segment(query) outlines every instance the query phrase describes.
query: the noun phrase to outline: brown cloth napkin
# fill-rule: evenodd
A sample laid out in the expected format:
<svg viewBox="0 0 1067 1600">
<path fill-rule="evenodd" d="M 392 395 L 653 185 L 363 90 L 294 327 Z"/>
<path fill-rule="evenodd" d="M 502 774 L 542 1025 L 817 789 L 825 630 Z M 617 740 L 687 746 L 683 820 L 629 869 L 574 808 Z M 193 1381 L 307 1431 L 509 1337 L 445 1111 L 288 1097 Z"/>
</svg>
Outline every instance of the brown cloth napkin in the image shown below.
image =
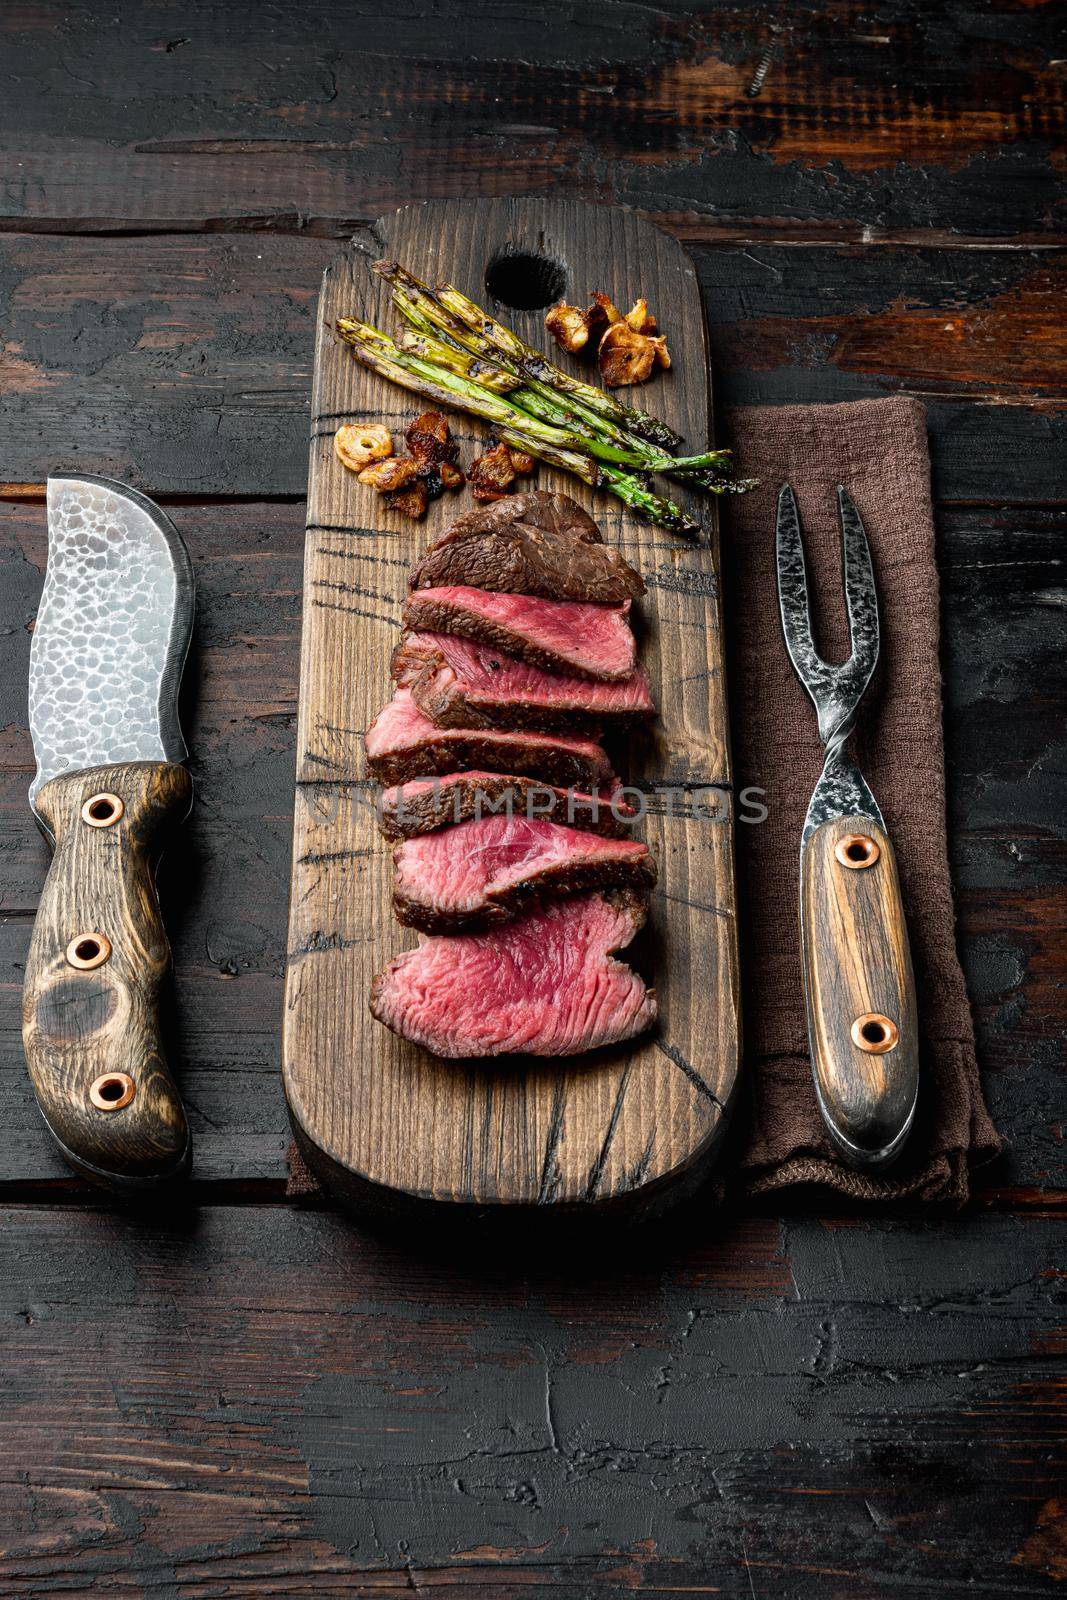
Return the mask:
<svg viewBox="0 0 1067 1600">
<path fill-rule="evenodd" d="M 939 659 L 939 596 L 923 407 L 907 397 L 831 405 L 739 408 L 727 421 L 742 472 L 762 480 L 757 490 L 730 502 L 724 529 L 724 595 L 727 620 L 735 786 L 765 789 L 766 822 L 737 825 L 742 914 L 742 981 L 745 1004 L 745 1089 L 723 1175 L 728 1189 L 752 1195 L 800 1184 L 824 1184 L 851 1198 L 888 1201 L 907 1197 L 960 1205 L 968 1198 L 970 1167 L 996 1154 L 1001 1144 L 985 1108 L 978 1077 L 971 1015 L 954 939 L 954 913 L 947 857 Z M 797 918 L 799 842 L 807 805 L 823 764 L 814 711 L 787 658 L 778 617 L 774 536 L 777 492 L 783 480 L 793 483 L 801 516 L 818 647 L 826 660 L 843 660 L 849 650 L 834 486 L 846 485 L 868 530 L 880 596 L 881 663 L 864 701 L 853 747 L 895 843 L 915 969 L 921 1038 L 921 1088 L 916 1123 L 900 1160 L 884 1175 L 856 1172 L 841 1161 L 828 1140 L 815 1102 L 807 1044 Z"/>
<path fill-rule="evenodd" d="M 938 654 L 939 604 L 924 414 L 917 401 L 896 398 L 835 405 L 739 408 L 726 419 L 742 473 L 760 478 L 758 489 L 729 503 L 724 521 L 724 596 L 727 624 L 742 915 L 741 950 L 745 1014 L 744 1067 L 740 1099 L 716 1183 L 720 1193 L 751 1196 L 803 1184 L 824 1185 L 855 1200 L 963 1203 L 968 1196 L 970 1168 L 1001 1148 L 981 1096 L 968 1000 L 955 948 L 953 904 L 946 849 L 943 748 Z M 843 1163 L 828 1140 L 816 1105 L 807 1046 L 797 918 L 799 844 L 804 815 L 823 761 L 813 708 L 794 676 L 782 641 L 777 606 L 774 531 L 777 490 L 784 479 L 793 483 L 802 517 L 818 645 L 828 660 L 848 654 L 834 488 L 846 484 L 868 529 L 880 594 L 881 666 L 867 694 L 854 747 L 896 846 L 916 974 L 922 1041 L 920 1102 L 905 1154 L 885 1176 L 856 1172 Z M 289 1196 L 315 1194 L 316 1181 L 291 1147 Z M 761 824 L 745 823 L 744 790 L 759 789 L 768 814 Z"/>
</svg>

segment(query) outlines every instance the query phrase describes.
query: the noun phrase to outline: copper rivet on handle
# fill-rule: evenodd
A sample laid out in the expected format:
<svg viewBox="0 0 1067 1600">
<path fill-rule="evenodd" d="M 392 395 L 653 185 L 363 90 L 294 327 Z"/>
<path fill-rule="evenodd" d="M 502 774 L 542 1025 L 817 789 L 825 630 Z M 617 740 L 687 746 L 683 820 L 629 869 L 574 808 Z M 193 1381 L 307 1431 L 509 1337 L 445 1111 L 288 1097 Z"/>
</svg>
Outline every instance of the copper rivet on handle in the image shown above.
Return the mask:
<svg viewBox="0 0 1067 1600">
<path fill-rule="evenodd" d="M 124 803 L 118 795 L 108 792 L 102 792 L 90 796 L 84 803 L 81 809 L 81 820 L 90 827 L 105 828 L 112 826 L 120 820 L 124 811 Z"/>
<path fill-rule="evenodd" d="M 104 964 L 109 958 L 111 953 L 111 943 L 104 934 L 94 931 L 79 933 L 71 940 L 66 949 L 65 956 L 67 963 L 78 970 L 92 970 Z"/>
<path fill-rule="evenodd" d="M 851 1037 L 854 1044 L 862 1051 L 872 1054 L 886 1053 L 895 1047 L 899 1039 L 899 1031 L 897 1025 L 885 1015 L 876 1013 L 867 1013 L 856 1018 L 851 1027 Z"/>
<path fill-rule="evenodd" d="M 135 1082 L 128 1074 L 120 1072 L 110 1072 L 100 1076 L 90 1085 L 89 1092 L 90 1101 L 97 1109 L 109 1112 L 121 1109 L 133 1100 L 136 1090 Z"/>
<path fill-rule="evenodd" d="M 849 834 L 842 837 L 835 846 L 835 857 L 840 864 L 852 870 L 858 870 L 872 866 L 879 858 L 880 848 L 877 842 L 868 835 L 858 834 Z"/>
</svg>

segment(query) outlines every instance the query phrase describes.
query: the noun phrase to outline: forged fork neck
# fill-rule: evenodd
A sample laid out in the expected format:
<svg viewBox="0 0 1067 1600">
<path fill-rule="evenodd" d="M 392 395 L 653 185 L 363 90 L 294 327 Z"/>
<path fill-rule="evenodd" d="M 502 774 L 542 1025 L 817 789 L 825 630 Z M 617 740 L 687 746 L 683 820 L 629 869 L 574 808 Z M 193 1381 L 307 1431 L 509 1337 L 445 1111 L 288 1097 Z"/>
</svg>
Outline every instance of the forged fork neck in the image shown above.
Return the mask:
<svg viewBox="0 0 1067 1600">
<path fill-rule="evenodd" d="M 824 712 L 819 710 L 819 731 L 825 746 L 824 768 L 842 757 L 846 746 L 854 731 L 858 720 L 858 705 L 854 705 L 850 711 L 843 712 L 839 704 L 826 709 L 825 720 L 830 724 L 829 728 L 824 728 Z"/>
<path fill-rule="evenodd" d="M 829 694 L 818 696 L 809 690 L 817 714 L 819 735 L 828 752 L 840 750 L 854 731 L 858 718 L 860 698 L 853 695 L 848 699 L 831 689 Z"/>
<path fill-rule="evenodd" d="M 823 768 L 810 802 L 802 833 L 802 848 L 820 825 L 840 816 L 868 816 L 884 827 L 880 809 L 866 781 L 846 747 L 856 719 L 854 711 L 849 723 L 837 731 L 826 747 Z"/>
</svg>

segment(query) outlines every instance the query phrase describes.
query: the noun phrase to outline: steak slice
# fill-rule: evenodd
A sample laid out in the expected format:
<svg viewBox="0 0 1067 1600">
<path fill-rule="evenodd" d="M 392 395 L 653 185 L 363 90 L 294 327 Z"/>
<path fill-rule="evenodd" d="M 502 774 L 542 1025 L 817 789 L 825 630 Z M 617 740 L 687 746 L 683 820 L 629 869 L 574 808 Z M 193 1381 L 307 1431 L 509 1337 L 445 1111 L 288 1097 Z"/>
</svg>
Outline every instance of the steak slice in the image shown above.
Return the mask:
<svg viewBox="0 0 1067 1600">
<path fill-rule="evenodd" d="M 409 582 L 412 589 L 457 585 L 564 600 L 611 603 L 637 597 L 646 591 L 642 578 L 619 552 L 605 545 L 593 519 L 568 496 L 534 490 L 506 498 L 458 517 L 415 566 Z"/>
<path fill-rule="evenodd" d="M 541 667 L 609 681 L 630 678 L 635 668 L 635 641 L 627 620 L 630 601 L 609 605 L 543 599 L 539 597 L 491 592 L 463 585 L 414 590 L 403 604 L 403 625 L 415 631 L 457 635 L 500 649 Z"/>
<path fill-rule="evenodd" d="M 499 814 L 544 818 L 611 837 L 623 837 L 635 813 L 610 786 L 616 782 L 610 778 L 606 787 L 594 794 L 548 786 L 523 777 L 473 770 L 414 781 L 384 790 L 378 801 L 379 830 L 389 839 L 411 838 L 475 818 Z"/>
<path fill-rule="evenodd" d="M 438 1055 L 453 1058 L 506 1055 L 569 1056 L 636 1036 L 650 1026 L 656 1015 L 654 994 L 634 971 L 611 954 L 628 945 L 644 920 L 644 909 L 636 896 L 624 892 L 578 895 L 542 906 L 516 921 L 490 932 L 442 937 L 421 935 L 418 948 L 398 956 L 373 982 L 370 1000 L 372 1014 L 396 1033 Z"/>
<path fill-rule="evenodd" d="M 594 789 L 611 777 L 610 763 L 603 749 L 591 739 L 517 731 L 440 729 L 428 720 L 413 700 L 409 689 L 398 689 L 392 701 L 378 714 L 363 738 L 369 773 L 384 784 L 400 784 L 412 779 L 469 768 L 488 769 L 534 777 L 564 788 Z"/>
<path fill-rule="evenodd" d="M 610 683 L 545 670 L 483 644 L 445 634 L 415 633 L 404 635 L 394 652 L 391 669 L 398 685 L 410 687 L 415 701 L 433 722 L 443 727 L 566 728 L 585 729 L 605 721 L 631 721 L 654 714 L 655 709 L 645 674 L 639 667 L 626 679 Z"/>
<path fill-rule="evenodd" d="M 532 897 L 608 887 L 646 888 L 656 881 L 656 866 L 645 844 L 637 840 L 608 838 L 538 818 L 504 815 L 483 817 L 397 844 L 394 848 L 393 905 L 399 921 L 431 933 L 456 932 L 511 919 L 529 907 Z"/>
</svg>

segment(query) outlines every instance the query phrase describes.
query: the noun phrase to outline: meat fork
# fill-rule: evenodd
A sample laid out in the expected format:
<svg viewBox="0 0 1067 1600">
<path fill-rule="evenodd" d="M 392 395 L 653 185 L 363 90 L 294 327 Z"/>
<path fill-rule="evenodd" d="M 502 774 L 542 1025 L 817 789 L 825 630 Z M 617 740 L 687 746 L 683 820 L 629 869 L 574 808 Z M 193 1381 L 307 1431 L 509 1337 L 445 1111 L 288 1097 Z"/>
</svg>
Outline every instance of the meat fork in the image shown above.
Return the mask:
<svg viewBox="0 0 1067 1600">
<path fill-rule="evenodd" d="M 834 1141 L 853 1166 L 874 1167 L 890 1163 L 904 1145 L 914 1116 L 918 1083 L 918 1045 L 913 971 L 894 852 L 877 802 L 846 748 L 878 659 L 880 640 L 878 601 L 868 537 L 854 503 L 841 485 L 836 489 L 842 541 L 845 595 L 852 651 L 844 663 L 831 665 L 818 656 L 813 639 L 803 541 L 794 493 L 785 483 L 778 498 L 776 541 L 779 602 L 786 649 L 816 712 L 826 758 L 803 825 L 800 865 L 800 924 L 810 1051 L 818 1104 Z"/>
</svg>

